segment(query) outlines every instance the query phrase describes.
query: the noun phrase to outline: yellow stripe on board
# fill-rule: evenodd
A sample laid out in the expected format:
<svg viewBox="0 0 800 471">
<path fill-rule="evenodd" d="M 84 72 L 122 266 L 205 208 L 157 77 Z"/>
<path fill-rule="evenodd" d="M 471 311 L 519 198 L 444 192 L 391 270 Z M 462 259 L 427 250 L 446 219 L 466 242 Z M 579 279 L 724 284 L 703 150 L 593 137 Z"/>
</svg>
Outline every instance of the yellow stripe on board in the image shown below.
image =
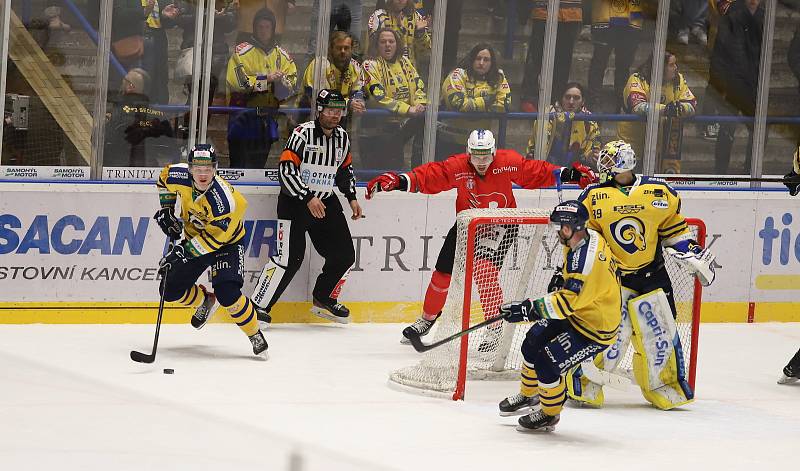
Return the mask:
<svg viewBox="0 0 800 471">
<path fill-rule="evenodd" d="M 99 302 L 94 303 L 64 302 L 24 303 L 0 302 L 0 324 L 29 324 L 33 323 L 52 324 L 147 324 L 156 322 L 158 303 L 121 303 Z M 363 323 L 411 323 L 421 313 L 422 302 L 350 302 L 346 304 L 351 311 L 352 322 Z M 701 323 L 747 323 L 748 302 L 705 302 L 701 309 Z M 755 303 L 754 322 L 800 322 L 800 303 L 764 303 Z M 311 303 L 306 302 L 277 303 L 272 312 L 274 323 L 328 323 L 310 312 Z M 163 322 L 170 324 L 187 323 L 193 311 L 189 308 L 165 306 Z M 230 317 L 225 318 L 215 315 L 210 322 L 231 322 Z"/>
<path fill-rule="evenodd" d="M 800 290 L 800 275 L 758 275 L 755 279 L 755 288 L 763 290 Z"/>
</svg>

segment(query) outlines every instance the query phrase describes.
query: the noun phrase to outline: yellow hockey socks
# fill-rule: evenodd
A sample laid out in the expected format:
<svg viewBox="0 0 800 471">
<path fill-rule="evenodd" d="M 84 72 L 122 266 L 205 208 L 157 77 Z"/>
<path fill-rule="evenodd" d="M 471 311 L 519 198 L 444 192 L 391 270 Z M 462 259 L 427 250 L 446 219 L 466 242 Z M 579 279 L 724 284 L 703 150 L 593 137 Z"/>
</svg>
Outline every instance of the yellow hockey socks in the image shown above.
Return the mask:
<svg viewBox="0 0 800 471">
<path fill-rule="evenodd" d="M 225 307 L 231 317 L 245 334 L 249 337 L 256 334 L 259 329 L 254 307 L 251 301 L 242 294 L 237 301 L 233 305 Z"/>
<path fill-rule="evenodd" d="M 198 307 L 202 303 L 204 299 L 203 292 L 199 286 L 200 285 L 193 285 L 187 290 L 181 298 L 174 302 L 186 307 L 194 308 Z"/>
<path fill-rule="evenodd" d="M 523 396 L 532 397 L 539 394 L 539 385 L 536 372 L 533 366 L 523 361 L 521 369 L 521 375 L 520 392 Z"/>
<path fill-rule="evenodd" d="M 549 384 L 540 384 L 539 387 L 540 403 L 542 411 L 547 415 L 552 416 L 559 415 L 566 400 L 566 384 L 560 377 L 557 383 Z"/>
</svg>

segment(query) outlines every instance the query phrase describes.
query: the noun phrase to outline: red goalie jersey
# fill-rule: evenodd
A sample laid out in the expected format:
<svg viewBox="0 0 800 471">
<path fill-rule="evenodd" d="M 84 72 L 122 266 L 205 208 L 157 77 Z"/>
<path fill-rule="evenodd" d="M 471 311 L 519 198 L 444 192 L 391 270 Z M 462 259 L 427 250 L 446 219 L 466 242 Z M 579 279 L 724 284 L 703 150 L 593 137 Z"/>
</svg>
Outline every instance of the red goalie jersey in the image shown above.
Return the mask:
<svg viewBox="0 0 800 471">
<path fill-rule="evenodd" d="M 434 194 L 455 188 L 457 191 L 456 212 L 473 208 L 515 208 L 516 204 L 511 185 L 516 184 L 526 189 L 533 189 L 555 185 L 556 181 L 553 171 L 562 169 L 543 160 L 528 160 L 514 150 L 498 149 L 492 162 L 482 177 L 470 163 L 470 156 L 465 153 L 453 155 L 444 161 L 427 163 L 399 176 L 404 182 L 406 191 Z"/>
</svg>

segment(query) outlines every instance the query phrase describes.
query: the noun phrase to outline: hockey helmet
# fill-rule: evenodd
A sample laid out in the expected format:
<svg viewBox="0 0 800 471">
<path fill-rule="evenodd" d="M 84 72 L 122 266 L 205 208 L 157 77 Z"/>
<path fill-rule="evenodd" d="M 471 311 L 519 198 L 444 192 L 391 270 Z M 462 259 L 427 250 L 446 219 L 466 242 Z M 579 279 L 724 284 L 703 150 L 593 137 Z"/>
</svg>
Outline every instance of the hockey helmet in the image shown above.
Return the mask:
<svg viewBox="0 0 800 471">
<path fill-rule="evenodd" d="M 551 213 L 550 218 L 550 222 L 555 225 L 571 227 L 573 231 L 579 231 L 586 228 L 586 224 L 589 219 L 589 214 L 587 208 L 580 202 L 576 200 L 570 200 L 558 204 Z"/>
<path fill-rule="evenodd" d="M 318 92 L 316 100 L 316 108 L 318 113 L 322 113 L 323 109 L 327 108 L 340 109 L 342 110 L 342 116 L 346 115 L 347 103 L 344 97 L 339 91 L 331 89 L 323 89 Z"/>
<path fill-rule="evenodd" d="M 633 170 L 636 165 L 636 159 L 635 154 L 631 146 L 623 140 L 615 140 L 607 143 L 601 150 L 597 160 L 597 168 L 600 175 L 600 181 L 603 182 L 610 180 L 615 175 Z"/>
<path fill-rule="evenodd" d="M 496 153 L 496 143 L 493 134 L 490 130 L 481 129 L 477 129 L 472 131 L 468 139 L 466 150 L 472 164 L 480 173 L 485 172 L 488 167 L 492 162 Z"/>
<path fill-rule="evenodd" d="M 217 156 L 215 150 L 211 144 L 195 144 L 188 154 L 188 162 L 190 166 L 212 166 L 216 167 L 217 163 Z"/>
</svg>

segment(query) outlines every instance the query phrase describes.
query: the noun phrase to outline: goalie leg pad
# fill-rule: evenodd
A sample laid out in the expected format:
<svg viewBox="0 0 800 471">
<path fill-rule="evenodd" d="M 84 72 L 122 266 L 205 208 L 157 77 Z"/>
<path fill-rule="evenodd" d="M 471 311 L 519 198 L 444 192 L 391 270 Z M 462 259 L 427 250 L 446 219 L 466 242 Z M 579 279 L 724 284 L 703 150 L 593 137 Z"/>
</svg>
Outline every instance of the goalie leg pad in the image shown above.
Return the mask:
<svg viewBox="0 0 800 471">
<path fill-rule="evenodd" d="M 279 294 L 277 290 L 286 271 L 286 267 L 279 265 L 272 257 L 264 267 L 255 286 L 252 298 L 253 303 L 262 308 L 270 307 L 276 301 Z"/>
<path fill-rule="evenodd" d="M 647 400 L 659 409 L 668 410 L 689 403 L 693 401 L 693 392 L 688 384 L 680 341 L 667 297 L 661 288 L 627 301 L 633 331 L 632 342 L 635 350 L 633 362 L 635 378 Z"/>
<path fill-rule="evenodd" d="M 583 373 L 582 367 L 580 365 L 568 371 L 565 375 L 565 380 L 568 398 L 583 404 L 593 407 L 602 407 L 604 403 L 604 397 L 602 385 L 593 382 L 586 377 Z M 598 368 L 601 368 L 602 356 L 598 354 L 593 361 Z"/>
</svg>

